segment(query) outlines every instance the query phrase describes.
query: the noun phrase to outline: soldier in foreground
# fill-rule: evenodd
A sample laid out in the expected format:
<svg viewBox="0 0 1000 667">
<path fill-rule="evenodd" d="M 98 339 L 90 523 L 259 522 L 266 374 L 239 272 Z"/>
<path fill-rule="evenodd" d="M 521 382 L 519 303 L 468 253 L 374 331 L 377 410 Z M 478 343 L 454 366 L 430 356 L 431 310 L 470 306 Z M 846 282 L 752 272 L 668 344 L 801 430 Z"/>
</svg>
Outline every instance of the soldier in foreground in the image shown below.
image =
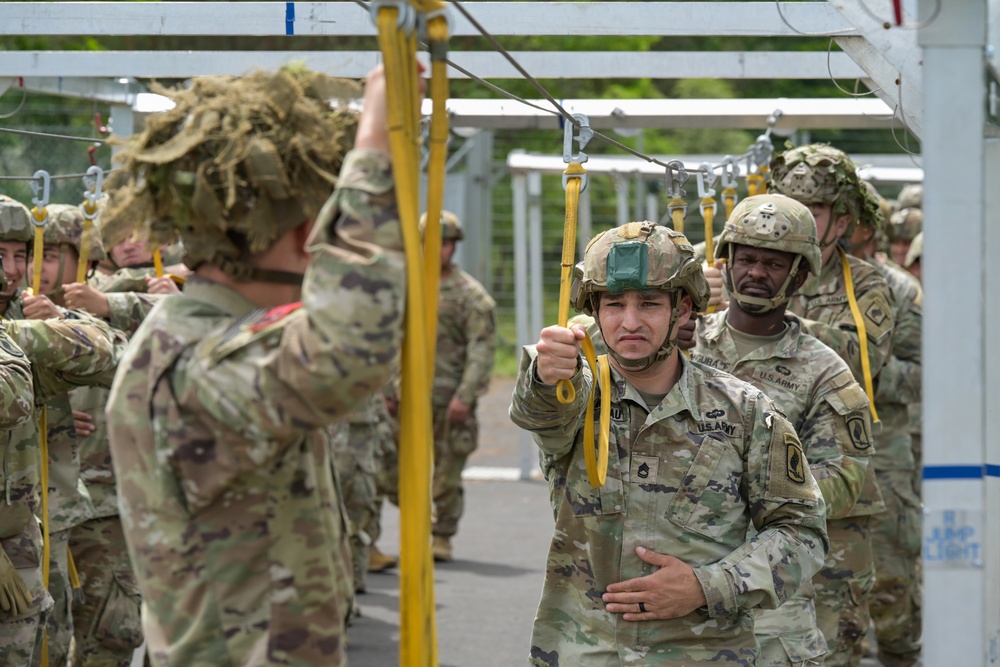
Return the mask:
<svg viewBox="0 0 1000 667">
<path fill-rule="evenodd" d="M 726 260 L 724 276 L 731 298 L 729 308 L 698 319 L 692 360 L 732 374 L 754 385 L 770 397 L 794 426 L 825 501 L 831 554 L 846 549 L 857 536 L 854 511 L 865 512 L 873 500 L 864 494 L 875 487 L 868 400 L 844 361 L 831 349 L 803 331 L 798 317 L 786 313 L 787 301 L 811 273 L 819 273 L 821 258 L 815 222 L 805 205 L 782 195 L 761 195 L 742 200 L 727 223 L 716 246 L 716 258 Z M 817 626 L 813 587 L 810 581 L 776 610 L 756 610 L 755 631 L 761 646 L 757 667 L 785 667 L 820 664 L 828 646 Z M 849 579 L 843 583 L 845 597 L 849 596 Z"/>
<path fill-rule="evenodd" d="M 595 380 L 580 354 L 583 326 L 543 328 L 538 344 L 524 349 L 510 413 L 515 423 L 533 433 L 548 484 L 555 522 L 544 587 L 533 629 L 530 663 L 537 666 L 673 665 L 756 664 L 752 611 L 757 606 L 778 607 L 818 570 L 826 551 L 825 507 L 792 426 L 762 392 L 731 375 L 688 362 L 676 349 L 678 328 L 707 302 L 709 289 L 692 249 L 683 236 L 651 222 L 634 222 L 598 235 L 587 248 L 577 287 L 576 308 L 594 315 L 610 353 L 610 384 L 599 388 L 598 402 L 611 401 L 610 452 L 606 482 L 597 489 L 589 485 L 584 454 L 598 442 L 584 440 L 587 399 Z M 569 405 L 558 402 L 555 385 L 565 378 L 575 387 L 575 398 Z"/>
<path fill-rule="evenodd" d="M 441 264 L 434 381 L 432 394 L 434 446 L 432 553 L 436 561 L 450 561 L 453 557 L 451 539 L 457 533 L 459 521 L 464 510 L 464 495 L 461 476 L 467 460 L 478 444 L 479 424 L 476 412 L 478 398 L 487 391 L 492 373 L 496 346 L 496 304 L 484 287 L 452 261 L 457 245 L 465 236 L 460 221 L 452 212 L 443 211 L 441 218 L 442 239 Z"/>
<path fill-rule="evenodd" d="M 331 110 L 326 100 L 356 96 L 355 88 L 301 68 L 240 78 L 196 77 L 189 89 L 170 92 L 177 105 L 124 148 L 123 183 L 104 216 L 112 242 L 131 234 L 136 220 L 150 248 L 182 238 L 193 272 L 182 294 L 163 300 L 142 323 L 119 370 L 108 406 L 109 433 L 124 530 L 144 601 L 144 633 L 153 666 L 345 665 L 345 624 L 352 590 L 345 520 L 332 475 L 327 428 L 383 386 L 401 342 L 404 289 L 404 263 L 388 151 L 384 78 L 380 67 L 369 76 L 362 115 Z M 329 198 L 331 180 L 340 171 L 336 192 Z M 354 149 L 345 155 L 357 123 Z"/>
</svg>

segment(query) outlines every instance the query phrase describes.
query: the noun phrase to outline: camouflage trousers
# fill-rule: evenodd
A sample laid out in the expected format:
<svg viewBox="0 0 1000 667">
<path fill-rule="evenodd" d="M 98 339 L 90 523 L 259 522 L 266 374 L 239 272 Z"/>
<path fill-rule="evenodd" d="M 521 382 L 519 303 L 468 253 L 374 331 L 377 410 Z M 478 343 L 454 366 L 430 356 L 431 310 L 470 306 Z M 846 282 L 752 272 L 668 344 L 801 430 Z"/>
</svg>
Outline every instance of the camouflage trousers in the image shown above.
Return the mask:
<svg viewBox="0 0 1000 667">
<path fill-rule="evenodd" d="M 140 611 L 141 599 L 127 550 L 121 523 L 118 515 L 90 520 L 71 529 L 70 547 L 79 573 L 85 601 L 73 605 L 72 611 L 75 643 L 75 649 L 72 662 L 73 667 L 129 667 L 134 652 L 143 640 Z"/>
<path fill-rule="evenodd" d="M 384 501 L 387 500 L 394 505 L 398 506 L 399 471 L 398 462 L 399 422 L 397 417 L 390 417 L 384 425 L 386 435 L 381 440 L 381 448 L 376 454 L 376 491 L 375 510 L 368 524 L 365 529 L 371 540 L 371 544 L 375 544 L 381 535 L 381 509 Z"/>
<path fill-rule="evenodd" d="M 52 598 L 42 583 L 41 552 L 42 539 L 40 526 L 32 516 L 30 523 L 18 534 L 0 541 L 0 548 L 4 551 L 27 588 L 32 600 L 26 614 L 17 618 L 11 618 L 0 610 L 0 666 L 13 665 L 31 665 L 41 625 L 53 606 Z"/>
<path fill-rule="evenodd" d="M 61 667 L 68 663 L 73 632 L 72 615 L 73 592 L 70 582 L 68 560 L 68 547 L 71 529 L 67 529 L 50 534 L 50 566 L 48 590 L 53 600 L 53 607 L 46 620 L 44 626 L 40 626 L 32 663 L 37 667 L 41 665 L 43 641 L 48 645 L 48 665 L 53 666 L 57 665 Z"/>
<path fill-rule="evenodd" d="M 870 625 L 868 603 L 875 579 L 875 572 L 871 538 L 871 516 L 860 516 L 828 521 L 830 549 L 823 566 L 813 579 L 816 595 L 815 602 L 818 627 L 825 637 L 829 650 L 824 663 L 828 667 L 857 666 L 862 656 L 862 641 Z"/>
<path fill-rule="evenodd" d="M 373 430 L 366 424 L 350 424 L 349 446 L 334 451 L 335 467 L 340 478 L 340 487 L 347 516 L 349 520 L 348 533 L 353 567 L 355 592 L 364 592 L 366 585 L 365 581 L 370 546 L 373 541 L 367 531 L 377 510 L 376 501 L 377 490 L 375 460 L 378 442 L 368 434 Z"/>
<path fill-rule="evenodd" d="M 479 427 L 475 412 L 477 406 L 473 404 L 470 408 L 470 417 L 463 423 L 451 423 L 446 420 L 447 408 L 435 407 L 433 413 L 434 443 L 433 504 L 433 535 L 450 537 L 456 534 L 460 517 L 464 510 L 464 495 L 461 476 L 468 457 L 477 448 Z"/>
<path fill-rule="evenodd" d="M 920 563 L 922 535 L 920 502 L 912 486 L 913 474 L 909 471 L 888 471 L 878 473 L 878 481 L 887 506 L 887 512 L 873 517 L 872 537 L 877 577 L 870 604 L 871 615 L 875 625 L 879 659 L 887 667 L 907 667 L 915 664 L 921 652 L 922 594 Z"/>
<path fill-rule="evenodd" d="M 823 657 L 828 651 L 827 644 L 817 625 L 812 582 L 805 582 L 798 592 L 776 609 L 754 609 L 754 633 L 759 645 L 756 667 L 818 667 L 824 664 Z"/>
</svg>

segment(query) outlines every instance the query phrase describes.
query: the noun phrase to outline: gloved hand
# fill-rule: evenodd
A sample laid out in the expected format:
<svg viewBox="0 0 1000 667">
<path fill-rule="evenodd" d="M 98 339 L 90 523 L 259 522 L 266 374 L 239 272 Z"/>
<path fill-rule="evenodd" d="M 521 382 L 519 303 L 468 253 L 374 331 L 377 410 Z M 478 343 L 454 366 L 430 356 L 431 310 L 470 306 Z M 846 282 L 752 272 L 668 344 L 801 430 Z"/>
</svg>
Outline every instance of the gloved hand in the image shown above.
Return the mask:
<svg viewBox="0 0 1000 667">
<path fill-rule="evenodd" d="M 0 547 L 0 611 L 13 617 L 21 616 L 28 611 L 32 601 L 32 597 L 27 587 L 5 552 Z"/>
</svg>

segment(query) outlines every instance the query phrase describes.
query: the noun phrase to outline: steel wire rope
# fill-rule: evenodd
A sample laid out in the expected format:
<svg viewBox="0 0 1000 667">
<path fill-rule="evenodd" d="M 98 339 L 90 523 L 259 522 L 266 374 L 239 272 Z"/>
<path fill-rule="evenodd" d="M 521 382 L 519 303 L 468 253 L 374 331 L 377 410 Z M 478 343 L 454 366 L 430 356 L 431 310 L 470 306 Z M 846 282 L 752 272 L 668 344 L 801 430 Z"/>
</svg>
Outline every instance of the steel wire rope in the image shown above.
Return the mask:
<svg viewBox="0 0 1000 667">
<path fill-rule="evenodd" d="M 775 0 L 775 6 L 782 21 L 790 30 L 800 35 L 814 37 L 828 37 L 834 35 L 840 35 L 857 34 L 857 28 L 851 28 L 842 30 L 816 33 L 802 31 L 798 29 L 789 22 L 782 9 L 781 0 Z"/>
<path fill-rule="evenodd" d="M 928 26 L 936 20 L 942 9 L 943 0 L 936 0 L 935 6 L 934 10 L 928 18 L 910 25 L 905 24 L 897 25 L 879 16 L 872 10 L 868 6 L 866 0 L 858 0 L 858 4 L 866 14 L 881 25 L 886 29 L 918 30 Z"/>
<path fill-rule="evenodd" d="M 92 143 L 102 145 L 107 141 L 99 138 L 90 138 L 41 132 L 0 127 L 0 133 L 20 135 L 71 141 Z"/>
<path fill-rule="evenodd" d="M 90 174 L 84 173 L 53 175 L 49 179 L 53 181 L 60 180 L 80 179 Z M 0 175 L 0 182 L 7 181 L 31 181 L 38 180 L 33 176 L 18 176 Z M 104 170 L 105 176 L 116 171 L 118 169 L 115 168 Z"/>
</svg>

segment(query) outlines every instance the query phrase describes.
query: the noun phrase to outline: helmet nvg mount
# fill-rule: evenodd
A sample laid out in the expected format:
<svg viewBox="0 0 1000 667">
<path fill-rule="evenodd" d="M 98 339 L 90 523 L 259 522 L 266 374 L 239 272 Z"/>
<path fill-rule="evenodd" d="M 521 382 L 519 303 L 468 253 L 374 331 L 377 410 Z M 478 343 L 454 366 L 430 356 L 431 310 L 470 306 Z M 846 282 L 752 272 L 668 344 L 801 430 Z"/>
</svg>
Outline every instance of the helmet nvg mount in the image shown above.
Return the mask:
<svg viewBox="0 0 1000 667">
<path fill-rule="evenodd" d="M 594 316 L 600 327 L 600 319 L 597 314 L 601 292 L 618 294 L 628 290 L 663 290 L 691 296 L 695 310 L 704 310 L 709 298 L 709 287 L 692 247 L 684 235 L 649 221 L 630 223 L 597 235 L 588 244 L 583 261 L 576 266 L 573 293 L 574 306 L 577 310 Z M 634 371 L 641 371 L 670 356 L 676 347 L 676 323 L 680 313 L 675 299 L 668 330 L 658 350 L 642 359 L 627 359 L 620 356 L 609 346 L 610 353 L 623 368 Z"/>
<path fill-rule="evenodd" d="M 752 312 L 767 312 L 788 301 L 791 295 L 790 288 L 804 260 L 809 271 L 816 275 L 820 273 L 822 261 L 815 220 L 807 207 L 794 199 L 780 194 L 768 194 L 748 197 L 738 204 L 727 222 L 716 246 L 716 259 L 726 259 L 728 264 L 725 274 L 727 288 L 737 302 L 744 306 L 752 306 Z M 731 280 L 735 245 L 744 245 L 787 252 L 795 255 L 789 274 L 775 295 L 770 298 L 757 297 L 741 294 Z"/>
</svg>

